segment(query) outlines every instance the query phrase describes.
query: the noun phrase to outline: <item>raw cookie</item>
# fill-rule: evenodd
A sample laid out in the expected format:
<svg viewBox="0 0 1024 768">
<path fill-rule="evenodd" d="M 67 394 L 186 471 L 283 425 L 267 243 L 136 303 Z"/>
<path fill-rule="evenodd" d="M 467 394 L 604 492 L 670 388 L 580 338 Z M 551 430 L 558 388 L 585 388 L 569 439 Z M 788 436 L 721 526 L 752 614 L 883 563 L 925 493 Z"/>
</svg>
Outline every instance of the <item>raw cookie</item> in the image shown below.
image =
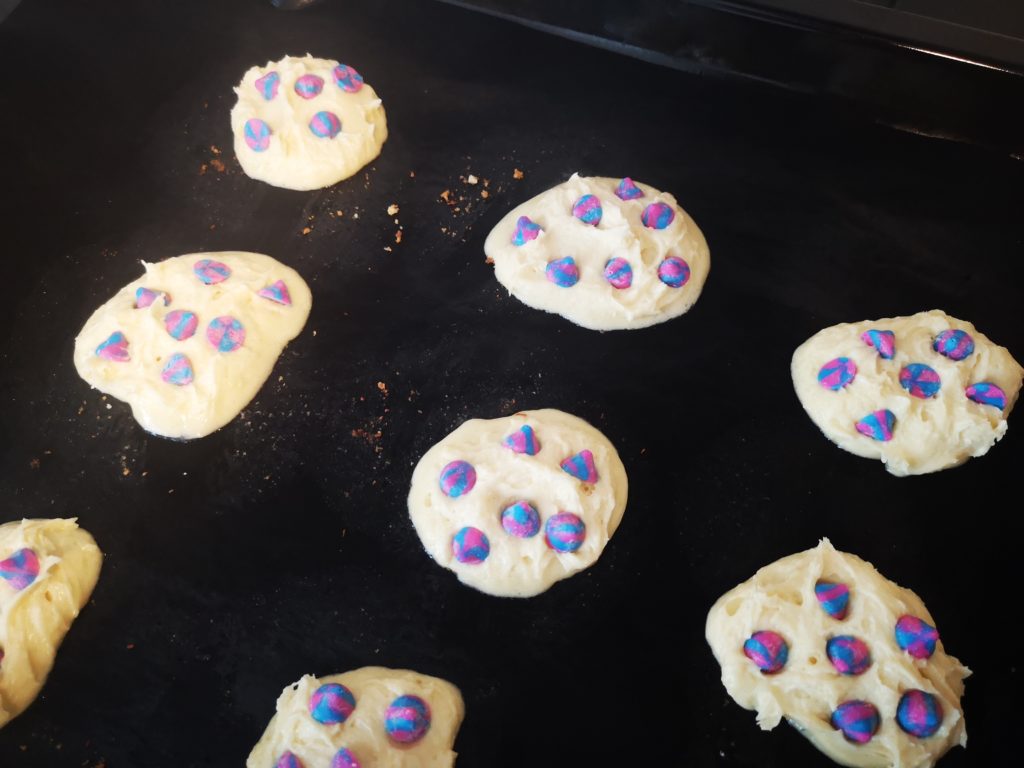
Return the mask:
<svg viewBox="0 0 1024 768">
<path fill-rule="evenodd" d="M 153 264 L 143 262 L 146 275 L 126 286 L 91 316 L 76 339 L 75 364 L 80 376 L 94 387 L 129 404 L 137 421 L 148 431 L 168 437 L 189 439 L 207 435 L 227 423 L 245 407 L 259 390 L 288 341 L 295 337 L 304 325 L 311 307 L 311 293 L 297 272 L 265 255 L 242 252 L 214 252 L 184 255 Z"/>
<path fill-rule="evenodd" d="M 803 407 L 827 437 L 845 450 L 869 458 L 881 458 L 892 475 L 922 474 L 961 464 L 972 456 L 983 456 L 1008 428 L 1006 420 L 1020 392 L 1024 371 L 1005 348 L 996 345 L 967 322 L 951 317 L 938 309 L 909 316 L 837 325 L 818 332 L 794 352 L 791 369 L 796 392 Z"/>
<path fill-rule="evenodd" d="M 379 667 L 366 667 L 318 679 L 310 675 L 287 687 L 277 700 L 276 713 L 246 761 L 247 768 L 439 768 L 451 768 L 457 755 L 452 748 L 464 714 L 463 700 L 458 689 L 448 681 L 406 670 L 396 670 Z"/>
<path fill-rule="evenodd" d="M 582 419 L 554 409 L 520 412 L 506 418 L 468 420 L 427 452 L 415 468 L 408 501 L 410 517 L 427 552 L 438 563 L 454 572 L 462 582 L 494 596 L 532 597 L 595 562 L 620 523 L 627 500 L 628 482 L 622 462 L 606 437 Z"/>
<path fill-rule="evenodd" d="M 79 528 L 73 519 L 15 521 L 0 525 L 0 727 L 26 709 L 39 693 L 54 662 L 58 648 L 73 621 L 88 600 L 98 578 L 102 556 L 91 535 Z"/>
<path fill-rule="evenodd" d="M 873 566 L 856 556 L 836 551 L 826 538 L 817 547 L 779 560 L 759 570 L 754 577 L 722 596 L 707 614 L 706 637 L 722 669 L 722 681 L 731 697 L 744 708 L 757 710 L 757 722 L 764 731 L 775 727 L 783 716 L 828 756 L 845 766 L 927 768 L 955 744 L 966 745 L 966 732 L 960 701 L 968 669 L 945 652 L 929 612 L 916 594 L 884 578 Z"/>
<path fill-rule="evenodd" d="M 569 180 L 529 200 L 505 216 L 488 235 L 484 250 L 500 283 L 526 305 L 559 314 L 580 326 L 596 330 L 634 329 L 654 325 L 685 313 L 698 299 L 710 267 L 710 255 L 704 236 L 673 196 L 627 178 L 581 177 L 575 173 Z"/>
<path fill-rule="evenodd" d="M 235 151 L 243 170 L 250 177 L 280 187 L 296 190 L 311 190 L 329 186 L 352 175 L 379 155 L 388 132 L 381 100 L 355 69 L 333 60 L 316 59 L 308 55 L 302 58 L 287 56 L 280 61 L 249 69 L 236 89 L 238 101 L 231 112 Z"/>
</svg>

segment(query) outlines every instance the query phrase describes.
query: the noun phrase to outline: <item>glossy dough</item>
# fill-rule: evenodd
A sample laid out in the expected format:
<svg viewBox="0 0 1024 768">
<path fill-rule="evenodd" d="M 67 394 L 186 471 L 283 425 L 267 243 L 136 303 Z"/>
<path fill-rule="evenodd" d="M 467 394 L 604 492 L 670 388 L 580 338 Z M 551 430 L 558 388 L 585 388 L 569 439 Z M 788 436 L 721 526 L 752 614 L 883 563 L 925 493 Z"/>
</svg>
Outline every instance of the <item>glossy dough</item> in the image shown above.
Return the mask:
<svg viewBox="0 0 1024 768">
<path fill-rule="evenodd" d="M 759 570 L 752 578 L 720 597 L 707 616 L 706 637 L 722 669 L 722 681 L 731 697 L 744 708 L 757 711 L 757 721 L 763 730 L 773 729 L 783 716 L 828 756 L 845 766 L 927 768 L 955 744 L 966 745 L 966 732 L 960 701 L 968 669 L 944 650 L 940 639 L 931 659 L 915 659 L 896 644 L 894 627 L 901 616 L 910 614 L 936 625 L 918 595 L 884 578 L 874 567 L 856 556 L 836 551 L 826 538 L 816 548 L 784 558 Z M 913 738 L 898 727 L 895 718 L 899 700 L 904 691 L 919 689 L 939 697 L 945 714 L 938 732 L 927 738 Z M 853 744 L 830 725 L 830 715 L 840 703 L 860 699 L 871 703 L 880 711 L 880 728 L 868 744 Z M 782 672 L 765 675 L 744 655 L 743 644 L 754 632 L 765 630 L 778 632 L 789 644 L 789 658 Z M 873 661 L 861 676 L 842 676 L 831 665 L 824 649 L 828 638 L 852 634 L 868 644 Z M 849 612 L 844 620 L 831 619 L 815 597 L 815 584 L 822 578 L 847 584 L 850 590 Z"/>
<path fill-rule="evenodd" d="M 231 112 L 235 151 L 243 170 L 250 177 L 280 187 L 296 190 L 310 190 L 329 186 L 352 175 L 379 155 L 387 134 L 385 113 L 380 100 L 372 87 L 365 83 L 354 93 L 343 90 L 336 82 L 333 73 L 338 61 L 307 57 L 287 56 L 280 61 L 249 69 L 235 90 L 238 100 Z M 256 152 L 245 142 L 246 122 L 254 118 L 265 122 L 271 133 L 265 150 Z M 319 137 L 309 129 L 314 116 L 323 111 L 331 112 L 340 120 L 341 130 L 335 137 Z M 307 74 L 323 79 L 323 88 L 319 95 L 308 99 L 296 94 L 295 83 Z M 267 101 L 256 81 L 271 72 L 276 72 L 280 79 L 275 97 Z"/>
<path fill-rule="evenodd" d="M 94 387 L 131 405 L 134 417 L 148 431 L 168 437 L 189 439 L 207 435 L 233 419 L 256 395 L 288 341 L 301 332 L 311 308 L 311 292 L 297 272 L 266 255 L 241 252 L 213 252 L 179 256 L 154 264 L 144 263 L 146 274 L 126 286 L 91 316 L 76 339 L 74 363 L 81 377 Z M 244 344 L 231 352 L 220 351 L 206 336 L 210 322 L 223 315 L 238 318 L 245 330 Z M 184 309 L 197 315 L 195 334 L 181 341 L 172 337 L 164 326 L 168 313 Z M 195 378 L 190 384 L 179 386 L 163 380 L 162 372 L 174 353 L 188 356 Z M 130 361 L 107 360 L 97 354 L 97 348 L 117 330 L 126 336 Z M 232 274 L 220 283 L 206 285 L 195 275 L 195 265 L 205 259 L 225 264 Z M 171 302 L 166 305 L 160 297 L 147 307 L 136 308 L 136 293 L 139 287 L 169 293 Z M 290 294 L 291 305 L 267 299 L 257 293 L 282 280 Z"/>
<path fill-rule="evenodd" d="M 970 323 L 951 317 L 938 309 L 910 316 L 836 325 L 817 333 L 795 351 L 792 361 L 792 375 L 796 392 L 805 410 L 830 440 L 851 453 L 870 458 L 881 458 L 889 472 L 896 475 L 924 474 L 960 464 L 970 458 L 984 455 L 1007 430 L 1007 419 L 1020 391 L 1024 371 L 1005 348 L 995 344 Z M 900 369 L 911 363 L 924 363 L 938 374 L 942 382 L 937 396 L 926 399 L 912 396 L 899 382 Z M 973 336 L 974 352 L 960 362 L 944 356 L 932 349 L 935 336 L 949 329 L 962 330 Z M 838 357 L 847 357 L 856 365 L 857 373 L 851 384 L 836 392 L 820 386 L 817 375 L 824 364 Z M 892 440 L 883 442 L 857 432 L 856 421 L 876 410 L 889 409 L 896 417 Z M 996 383 L 1006 394 L 1005 409 L 973 402 L 965 396 L 965 387 L 980 382 Z M 895 332 L 895 355 L 887 361 L 860 337 L 869 329 L 886 329 Z"/>
<path fill-rule="evenodd" d="M 594 564 L 617 528 L 625 511 L 628 489 L 626 473 L 618 454 L 605 436 L 582 419 L 554 409 L 521 412 L 505 418 L 468 420 L 429 450 L 415 467 L 408 502 L 411 519 L 427 552 L 438 564 L 455 572 L 461 581 L 479 590 L 497 596 L 527 597 L 542 593 L 554 583 Z M 583 545 L 574 552 L 554 552 L 546 543 L 545 522 L 562 511 L 581 516 L 586 527 Z M 530 538 L 517 538 L 502 528 L 501 511 L 516 501 L 530 501 L 540 515 L 540 531 Z M 465 526 L 476 527 L 488 537 L 491 552 L 483 562 L 472 564 L 459 562 L 452 553 L 452 537 Z M 476 469 L 477 481 L 472 490 L 454 499 L 443 493 L 438 480 L 445 465 L 458 460 L 468 461 Z M 586 449 L 592 452 L 598 476 L 597 483 L 586 483 L 561 469 L 560 462 Z M 531 427 L 541 447 L 535 456 L 515 452 L 502 443 L 504 439 L 526 426 Z"/>
<path fill-rule="evenodd" d="M 0 562 L 26 548 L 32 550 L 38 560 L 39 571 L 32 583 L 19 590 L 8 579 L 0 579 L 0 727 L 26 709 L 40 691 L 54 663 L 57 651 L 72 623 L 86 603 L 98 579 L 102 556 L 93 538 L 71 519 L 23 520 L 0 525 Z"/>
<path fill-rule="evenodd" d="M 454 742 L 464 714 L 463 700 L 458 689 L 448 681 L 406 670 L 396 670 L 379 667 L 367 667 L 318 679 L 310 675 L 287 687 L 277 700 L 276 713 L 246 761 L 247 768 L 273 768 L 285 750 L 291 751 L 308 768 L 328 768 L 337 752 L 344 747 L 352 752 L 364 768 L 450 768 L 455 762 Z M 396 745 L 388 736 L 384 728 L 385 710 L 398 696 L 415 695 L 426 701 L 431 713 L 431 724 L 424 737 L 412 744 Z M 355 696 L 356 706 L 344 723 L 323 725 L 310 715 L 309 701 L 319 687 L 331 683 L 341 683 Z"/>
<path fill-rule="evenodd" d="M 671 195 L 637 182 L 644 197 L 624 201 L 614 194 L 620 180 L 600 177 L 584 177 L 574 174 L 569 180 L 529 200 L 506 215 L 487 236 L 485 253 L 494 264 L 496 279 L 527 306 L 558 314 L 583 327 L 598 330 L 633 329 L 653 325 L 685 313 L 698 299 L 710 267 L 710 253 L 702 232 Z M 545 273 L 548 262 L 572 255 L 579 270 L 579 281 L 571 287 L 562 287 L 551 282 Z M 668 255 L 684 259 L 690 269 L 689 278 L 681 287 L 672 288 L 659 279 L 658 268 Z M 674 220 L 665 229 L 646 228 L 640 221 L 646 205 L 662 202 L 673 209 Z M 632 285 L 618 290 L 603 276 L 607 262 L 616 257 L 625 259 L 632 268 Z M 596 227 L 573 216 L 574 204 L 588 193 L 599 197 L 603 213 Z M 536 238 L 518 247 L 512 240 L 520 216 L 526 216 L 543 228 Z"/>
</svg>

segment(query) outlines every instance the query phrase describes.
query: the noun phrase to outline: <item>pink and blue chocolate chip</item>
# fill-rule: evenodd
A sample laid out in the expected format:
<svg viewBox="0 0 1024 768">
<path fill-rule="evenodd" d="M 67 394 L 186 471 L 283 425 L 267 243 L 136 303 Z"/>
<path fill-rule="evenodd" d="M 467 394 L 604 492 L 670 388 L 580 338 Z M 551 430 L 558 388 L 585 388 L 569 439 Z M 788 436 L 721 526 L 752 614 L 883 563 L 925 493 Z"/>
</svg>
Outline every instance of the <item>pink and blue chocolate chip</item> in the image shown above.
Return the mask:
<svg viewBox="0 0 1024 768">
<path fill-rule="evenodd" d="M 167 332 L 172 338 L 181 341 L 189 339 L 194 335 L 198 325 L 198 317 L 192 312 L 185 310 L 174 310 L 165 315 L 164 320 L 164 325 Z"/>
<path fill-rule="evenodd" d="M 503 440 L 503 445 L 514 452 L 531 456 L 536 455 L 540 450 L 540 443 L 532 427 L 528 425 L 524 425 L 518 430 L 507 436 Z"/>
<path fill-rule="evenodd" d="M 431 723 L 431 714 L 428 705 L 422 698 L 412 695 L 403 695 L 395 699 L 386 709 L 384 722 L 385 730 L 389 738 L 401 744 L 409 744 L 420 740 L 427 732 Z"/>
<path fill-rule="evenodd" d="M 858 700 L 851 700 L 842 703 L 835 709 L 831 716 L 831 724 L 849 741 L 856 744 L 865 744 L 870 742 L 880 725 L 880 716 L 877 708 L 869 702 Z"/>
<path fill-rule="evenodd" d="M 305 768 L 303 762 L 295 755 L 291 751 L 287 750 L 282 753 L 275 764 L 274 768 Z"/>
<path fill-rule="evenodd" d="M 669 256 L 661 262 L 658 268 L 658 276 L 660 281 L 671 288 L 679 288 L 685 285 L 688 281 L 690 277 L 690 269 L 686 261 L 679 257 Z"/>
<path fill-rule="evenodd" d="M 899 700 L 896 717 L 897 723 L 902 730 L 911 735 L 918 738 L 926 738 L 935 734 L 940 728 L 943 717 L 943 709 L 940 701 L 932 694 L 919 690 L 908 690 Z"/>
<path fill-rule="evenodd" d="M 171 296 L 165 292 L 152 290 L 144 287 L 140 287 L 136 290 L 134 308 L 145 308 L 151 306 L 158 298 L 162 298 L 164 306 L 168 306 L 171 302 Z"/>
<path fill-rule="evenodd" d="M 327 111 L 320 111 L 315 114 L 309 123 L 309 128 L 314 135 L 320 138 L 334 139 L 342 130 L 341 120 L 334 113 Z"/>
<path fill-rule="evenodd" d="M 39 560 L 33 549 L 23 548 L 16 551 L 10 556 L 0 562 L 0 578 L 6 581 L 16 591 L 20 591 L 31 585 L 36 579 L 40 570 Z"/>
<path fill-rule="evenodd" d="M 923 399 L 928 399 L 936 396 L 941 389 L 941 380 L 939 374 L 929 366 L 919 363 L 912 363 L 903 367 L 898 375 L 900 384 L 911 396 Z"/>
<path fill-rule="evenodd" d="M 522 246 L 531 241 L 535 240 L 543 230 L 541 226 L 533 221 L 527 216 L 521 216 L 517 219 L 511 240 L 512 244 L 518 247 Z"/>
<path fill-rule="evenodd" d="M 846 387 L 855 380 L 858 368 L 852 359 L 845 357 L 839 357 L 825 363 L 818 372 L 818 382 L 823 388 L 833 391 L 838 391 Z"/>
<path fill-rule="evenodd" d="M 850 594 L 848 586 L 843 583 L 824 580 L 819 580 L 814 587 L 815 595 L 825 613 L 836 620 L 843 620 L 848 615 Z"/>
<path fill-rule="evenodd" d="M 130 355 L 128 349 L 129 343 L 123 332 L 119 331 L 115 331 L 95 349 L 95 353 L 99 358 L 115 362 L 126 362 L 130 360 Z"/>
<path fill-rule="evenodd" d="M 586 483 L 592 484 L 598 482 L 599 476 L 597 471 L 593 454 L 590 450 L 584 450 L 560 462 L 560 467 L 566 472 L 572 476 Z"/>
<path fill-rule="evenodd" d="M 442 469 L 439 480 L 441 489 L 444 494 L 452 498 L 457 498 L 469 493 L 475 485 L 477 480 L 477 474 L 475 468 L 468 462 L 461 460 L 457 460 L 449 463 Z"/>
<path fill-rule="evenodd" d="M 530 538 L 536 535 L 540 529 L 540 516 L 538 510 L 527 501 L 516 501 L 503 509 L 501 513 L 501 523 L 504 530 L 509 534 L 518 538 Z"/>
<path fill-rule="evenodd" d="M 483 563 L 490 554 L 490 545 L 487 536 L 480 530 L 474 527 L 468 526 L 459 530 L 453 537 L 451 546 L 452 554 L 459 563 L 473 565 Z"/>
<path fill-rule="evenodd" d="M 257 90 L 265 100 L 270 101 L 276 97 L 280 86 L 280 75 L 275 71 L 271 71 L 256 80 L 254 84 Z"/>
<path fill-rule="evenodd" d="M 911 656 L 918 659 L 926 659 L 931 657 L 934 653 L 939 637 L 937 630 L 931 625 L 919 618 L 908 614 L 900 617 L 895 625 L 895 638 L 900 649 L 905 651 Z"/>
<path fill-rule="evenodd" d="M 314 720 L 322 724 L 328 725 L 344 723 L 356 708 L 356 700 L 352 692 L 344 685 L 337 683 L 329 683 L 321 686 L 311 696 L 308 706 L 310 713 Z"/>
<path fill-rule="evenodd" d="M 574 259 L 570 255 L 562 258 L 554 260 L 548 263 L 545 269 L 546 278 L 550 282 L 559 287 L 566 288 L 573 287 L 579 280 L 580 276 L 579 269 Z"/>
<path fill-rule="evenodd" d="M 954 361 L 962 361 L 971 355 L 974 350 L 974 343 L 972 337 L 963 330 L 947 329 L 937 335 L 933 341 L 933 350 Z"/>
<path fill-rule="evenodd" d="M 615 191 L 616 196 L 625 201 L 633 200 L 644 196 L 643 192 L 630 177 L 624 177 L 619 183 Z"/>
<path fill-rule="evenodd" d="M 887 409 L 881 409 L 867 415 L 855 423 L 855 430 L 861 434 L 881 442 L 887 442 L 892 440 L 896 419 L 895 414 Z"/>
<path fill-rule="evenodd" d="M 345 747 L 341 747 L 331 760 L 330 768 L 361 768 L 361 765 L 353 752 Z"/>
<path fill-rule="evenodd" d="M 259 290 L 257 293 L 261 297 L 282 305 L 291 306 L 292 302 L 289 291 L 283 280 L 277 280 L 272 284 Z"/>
<path fill-rule="evenodd" d="M 743 653 L 764 674 L 776 674 L 784 668 L 788 659 L 788 645 L 779 633 L 768 630 L 761 630 L 753 633 L 743 644 Z"/>
<path fill-rule="evenodd" d="M 295 93 L 304 99 L 311 99 L 316 97 L 322 92 L 324 85 L 324 81 L 321 77 L 311 74 L 306 74 L 297 79 L 294 86 Z"/>
<path fill-rule="evenodd" d="M 968 386 L 965 390 L 965 394 L 968 399 L 976 403 L 983 405 L 991 406 L 1001 410 L 1005 409 L 1006 403 L 1006 396 L 1004 391 L 998 386 L 992 383 L 986 382 L 982 382 Z"/>
<path fill-rule="evenodd" d="M 244 326 L 236 318 L 229 316 L 220 316 L 209 322 L 206 333 L 207 339 L 219 352 L 232 352 L 242 347 L 245 342 L 246 334 Z"/>
<path fill-rule="evenodd" d="M 353 68 L 344 64 L 339 64 L 333 70 L 333 77 L 336 84 L 344 91 L 348 93 L 356 93 L 363 87 L 364 81 L 363 77 Z"/>
<path fill-rule="evenodd" d="M 661 202 L 656 202 L 648 205 L 643 211 L 641 215 L 641 221 L 646 228 L 660 230 L 666 229 L 671 224 L 675 217 L 674 210 L 668 204 Z"/>
<path fill-rule="evenodd" d="M 250 149 L 256 152 L 262 152 L 267 150 L 270 145 L 270 139 L 272 132 L 268 124 L 264 121 L 258 118 L 251 118 L 245 122 L 243 133 L 245 142 Z"/>
<path fill-rule="evenodd" d="M 179 353 L 175 353 L 168 360 L 161 372 L 161 377 L 164 382 L 178 386 L 184 386 L 192 383 L 194 379 L 194 371 L 190 360 L 186 355 Z"/>
<path fill-rule="evenodd" d="M 861 334 L 861 338 L 865 343 L 874 348 L 881 358 L 886 359 L 893 359 L 895 352 L 895 334 L 893 331 L 872 329 Z"/>
<path fill-rule="evenodd" d="M 572 213 L 575 218 L 586 224 L 597 227 L 603 215 L 603 211 L 600 200 L 596 195 L 590 194 L 586 194 L 579 198 L 573 206 Z"/>
<path fill-rule="evenodd" d="M 841 635 L 829 639 L 826 644 L 826 653 L 834 668 L 841 674 L 847 676 L 854 676 L 862 674 L 871 666 L 872 660 L 869 648 L 861 639 L 850 635 Z"/>
<path fill-rule="evenodd" d="M 614 257 L 607 262 L 604 268 L 603 275 L 607 282 L 617 289 L 625 289 L 631 286 L 633 278 L 633 271 L 631 266 L 627 260 L 621 257 Z"/>
<path fill-rule="evenodd" d="M 572 553 L 577 551 L 585 541 L 585 523 L 579 516 L 568 512 L 561 512 L 548 519 L 545 525 L 545 537 L 548 547 L 558 553 Z"/>
<path fill-rule="evenodd" d="M 231 269 L 224 263 L 208 259 L 202 259 L 194 265 L 193 270 L 198 279 L 206 285 L 210 285 L 217 284 L 226 280 L 231 276 Z"/>
</svg>

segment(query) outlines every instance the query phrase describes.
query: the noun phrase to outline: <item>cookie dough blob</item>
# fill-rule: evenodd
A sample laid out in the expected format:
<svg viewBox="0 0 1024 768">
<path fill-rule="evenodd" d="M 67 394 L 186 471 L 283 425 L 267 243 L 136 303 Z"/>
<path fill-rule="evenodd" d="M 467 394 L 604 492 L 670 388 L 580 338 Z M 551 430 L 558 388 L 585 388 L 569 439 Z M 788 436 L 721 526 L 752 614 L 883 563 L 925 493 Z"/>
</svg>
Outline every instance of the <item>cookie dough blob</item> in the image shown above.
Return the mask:
<svg viewBox="0 0 1024 768">
<path fill-rule="evenodd" d="M 287 343 L 302 330 L 311 308 L 311 292 L 297 272 L 266 255 L 242 252 L 214 252 L 184 255 L 153 264 L 143 262 L 145 274 L 122 289 L 90 317 L 76 339 L 74 358 L 79 375 L 90 385 L 129 404 L 137 421 L 148 431 L 165 437 L 188 439 L 208 435 L 231 420 L 254 398 Z"/>
<path fill-rule="evenodd" d="M 242 168 L 248 176 L 275 186 L 296 190 L 310 190 L 326 187 L 351 176 L 379 155 L 387 134 L 385 113 L 380 99 L 354 68 L 333 60 L 287 56 L 280 61 L 249 69 L 235 90 L 238 100 L 231 112 L 235 151 Z"/>
<path fill-rule="evenodd" d="M 24 711 L 39 693 L 54 663 L 58 648 L 72 623 L 88 600 L 99 576 L 102 555 L 91 535 L 79 528 L 73 519 L 23 520 L 0 525 L 0 727 Z"/>
<path fill-rule="evenodd" d="M 526 597 L 544 592 L 554 583 L 594 564 L 622 520 L 629 487 L 625 470 L 614 447 L 603 434 L 582 419 L 554 409 L 521 412 L 505 418 L 468 420 L 429 450 L 414 469 L 408 503 L 411 520 L 428 554 L 469 586 L 495 596 Z"/>
<path fill-rule="evenodd" d="M 485 254 L 493 263 L 498 281 L 527 306 L 556 313 L 581 326 L 595 330 L 636 329 L 660 323 L 687 312 L 698 299 L 710 268 L 710 253 L 702 232 L 671 195 L 627 179 L 574 176 L 569 180 L 537 196 L 513 210 L 496 225 L 485 242 Z"/>
<path fill-rule="evenodd" d="M 791 369 L 796 394 L 805 410 L 827 437 L 845 450 L 864 457 L 881 459 L 890 473 L 901 476 L 933 472 L 961 464 L 969 458 L 984 455 L 1007 431 L 1007 418 L 1020 392 L 1024 371 L 1005 348 L 995 344 L 970 323 L 935 310 L 908 316 L 837 325 L 818 332 L 794 352 Z"/>
<path fill-rule="evenodd" d="M 360 766 L 382 768 L 450 768 L 455 762 L 454 742 L 464 714 L 463 700 L 458 688 L 445 680 L 411 671 L 374 667 L 318 678 L 308 675 L 285 689 L 277 700 L 276 713 L 246 761 L 247 768 L 273 768 L 280 765 L 300 765 L 306 768 Z"/>
<path fill-rule="evenodd" d="M 968 669 L 947 653 L 937 635 L 931 638 L 931 654 L 922 656 L 909 651 L 913 634 L 934 632 L 935 622 L 917 594 L 884 578 L 874 567 L 857 556 L 837 551 L 826 538 L 816 548 L 778 560 L 721 597 L 707 614 L 706 637 L 722 670 L 722 681 L 731 697 L 746 709 L 756 710 L 761 729 L 772 730 L 784 716 L 819 749 L 840 764 L 868 768 L 928 768 L 954 745 L 966 746 L 965 722 L 960 702 Z M 784 641 L 787 651 L 778 668 L 766 669 L 751 649 L 766 634 Z M 840 592 L 848 597 L 840 619 L 831 598 Z M 852 669 L 846 651 L 851 649 L 859 664 Z"/>
</svg>

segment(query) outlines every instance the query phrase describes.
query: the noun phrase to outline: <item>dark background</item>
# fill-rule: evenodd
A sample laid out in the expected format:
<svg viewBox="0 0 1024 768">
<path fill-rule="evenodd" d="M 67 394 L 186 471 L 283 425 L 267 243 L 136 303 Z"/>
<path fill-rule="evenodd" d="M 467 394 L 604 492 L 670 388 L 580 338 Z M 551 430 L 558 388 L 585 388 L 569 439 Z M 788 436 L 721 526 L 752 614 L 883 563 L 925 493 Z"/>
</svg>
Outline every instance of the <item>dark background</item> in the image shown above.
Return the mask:
<svg viewBox="0 0 1024 768">
<path fill-rule="evenodd" d="M 333 1 L 287 15 L 258 0 L 82 3 L 78 0 L 28 0 L 0 28 L 0 126 L 4 295 L 0 310 L 0 520 L 75 515 L 107 554 L 97 590 L 68 636 L 40 699 L 0 732 L 1 766 L 238 766 L 261 734 L 282 688 L 307 672 L 323 675 L 371 664 L 411 668 L 451 680 L 463 691 L 468 712 L 456 744 L 461 768 L 570 765 L 823 766 L 832 764 L 786 725 L 767 735 L 726 695 L 702 632 L 706 612 L 717 596 L 776 558 L 814 546 L 822 535 L 922 595 L 937 621 L 946 649 L 974 669 L 964 701 L 971 747 L 944 757 L 944 768 L 1009 762 L 1022 675 L 1001 625 L 1018 574 L 1019 502 L 1012 494 L 1024 451 L 1020 424 L 986 457 L 935 475 L 901 479 L 828 443 L 802 411 L 788 378 L 791 350 L 824 325 L 940 308 L 969 321 L 1022 358 L 1022 165 L 995 142 L 941 140 L 890 127 L 842 100 L 739 79 L 661 68 L 440 3 Z M 410 474 L 420 454 L 464 420 L 541 407 L 559 407 L 595 423 L 619 449 L 632 485 L 624 522 L 597 565 L 532 600 L 497 600 L 464 587 L 425 555 L 404 509 Z M 273 254 L 302 273 L 315 293 L 311 317 L 244 414 L 210 437 L 182 444 L 142 433 L 126 406 L 87 388 L 72 368 L 73 337 L 93 310 L 141 272 L 139 261 L 220 248 Z M 714 257 L 704 296 L 688 315 L 652 329 L 599 334 L 521 305 L 497 284 L 481 250 L 485 235 L 506 211 L 575 172 L 635 178 L 673 192 L 704 230 Z M 320 192 L 290 193 L 247 179 L 234 160 L 228 115 L 235 85 L 249 66 L 305 51 L 354 64 L 384 99 L 391 135 L 380 158 L 357 177 Z M 386 207 L 400 205 L 401 244 Z"/>
</svg>

